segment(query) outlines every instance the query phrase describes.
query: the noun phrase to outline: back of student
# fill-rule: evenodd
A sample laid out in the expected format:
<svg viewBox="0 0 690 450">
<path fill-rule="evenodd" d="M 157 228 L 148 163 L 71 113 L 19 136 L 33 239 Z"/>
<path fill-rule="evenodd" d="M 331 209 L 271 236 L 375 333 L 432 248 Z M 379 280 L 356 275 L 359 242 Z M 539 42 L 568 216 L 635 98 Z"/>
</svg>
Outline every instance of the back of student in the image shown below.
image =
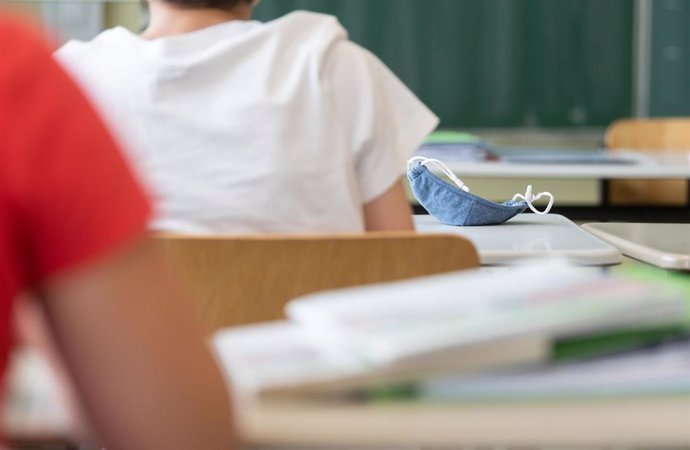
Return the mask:
<svg viewBox="0 0 690 450">
<path fill-rule="evenodd" d="M 88 43 L 70 42 L 56 54 L 81 80 L 124 139 L 140 171 L 156 194 L 158 214 L 152 226 L 157 229 L 194 232 L 356 232 L 368 229 L 365 207 L 395 188 L 398 203 L 404 202 L 399 184 L 405 161 L 437 124 L 437 118 L 372 54 L 349 41 L 343 28 L 330 16 L 298 12 L 268 23 L 234 20 L 176 35 L 147 40 L 122 28 L 110 29 Z"/>
</svg>

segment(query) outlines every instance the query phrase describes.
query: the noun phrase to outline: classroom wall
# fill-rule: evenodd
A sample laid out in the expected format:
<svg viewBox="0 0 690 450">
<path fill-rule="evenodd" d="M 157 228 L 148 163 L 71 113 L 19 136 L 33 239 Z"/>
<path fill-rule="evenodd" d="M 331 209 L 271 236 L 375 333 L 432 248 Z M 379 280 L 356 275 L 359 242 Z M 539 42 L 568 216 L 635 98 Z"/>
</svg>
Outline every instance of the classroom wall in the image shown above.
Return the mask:
<svg viewBox="0 0 690 450">
<path fill-rule="evenodd" d="M 40 16 L 40 4 L 36 2 L 29 2 L 22 0 L 0 0 L 0 12 L 7 13 L 26 15 L 33 17 L 37 17 Z"/>
<path fill-rule="evenodd" d="M 117 26 L 122 26 L 129 29 L 134 32 L 140 32 L 145 24 L 145 19 L 142 13 L 143 9 L 139 2 L 110 2 L 105 4 L 105 19 L 104 28 L 111 28 Z"/>
<path fill-rule="evenodd" d="M 257 20 L 268 20 L 297 9 L 307 9 L 336 15 L 348 29 L 353 39 L 374 51 L 428 104 L 442 117 L 444 127 L 462 128 L 509 127 L 603 127 L 616 118 L 634 115 L 639 111 L 639 92 L 649 92 L 643 112 L 654 116 L 690 114 L 690 0 L 263 0 L 256 13 Z M 636 8 L 645 1 L 650 4 L 651 24 L 648 86 L 642 90 L 637 84 L 635 61 L 637 24 Z M 103 18 L 96 29 L 121 25 L 138 32 L 145 22 L 139 0 L 91 1 L 103 5 Z M 41 16 L 41 0 L 0 0 L 0 8 L 17 7 Z M 74 6 L 84 5 L 85 0 L 44 0 L 45 4 Z"/>
</svg>

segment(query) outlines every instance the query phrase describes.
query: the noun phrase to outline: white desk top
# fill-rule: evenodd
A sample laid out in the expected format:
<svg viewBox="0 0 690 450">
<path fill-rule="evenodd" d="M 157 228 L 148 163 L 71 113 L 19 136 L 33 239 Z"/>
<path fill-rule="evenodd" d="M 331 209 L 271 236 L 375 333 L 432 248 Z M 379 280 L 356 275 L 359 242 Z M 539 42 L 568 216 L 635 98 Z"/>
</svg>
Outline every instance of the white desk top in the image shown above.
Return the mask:
<svg viewBox="0 0 690 450">
<path fill-rule="evenodd" d="M 553 214 L 542 216 L 531 214 L 521 214 L 505 224 L 496 226 L 470 227 L 455 227 L 442 224 L 431 216 L 419 215 L 414 218 L 416 229 L 421 233 L 449 233 L 462 235 L 470 240 L 477 249 L 482 265 L 503 265 L 519 259 L 541 257 L 564 257 L 576 263 L 584 265 L 609 265 L 618 264 L 623 260 L 619 250 L 586 232 L 570 220 L 560 215 Z"/>
<path fill-rule="evenodd" d="M 617 247 L 626 255 L 644 262 L 666 269 L 673 269 L 690 271 L 690 224 L 661 224 L 639 223 L 592 223 L 583 225 L 584 229 Z"/>
<path fill-rule="evenodd" d="M 585 164 L 565 163 L 553 164 L 531 163 L 520 163 L 500 161 L 477 161 L 454 159 L 450 156 L 442 160 L 455 173 L 462 178 L 474 176 L 483 177 L 549 178 L 592 179 L 690 179 L 690 152 L 664 152 L 623 151 L 614 153 L 616 155 L 634 160 L 635 164 Z"/>
</svg>

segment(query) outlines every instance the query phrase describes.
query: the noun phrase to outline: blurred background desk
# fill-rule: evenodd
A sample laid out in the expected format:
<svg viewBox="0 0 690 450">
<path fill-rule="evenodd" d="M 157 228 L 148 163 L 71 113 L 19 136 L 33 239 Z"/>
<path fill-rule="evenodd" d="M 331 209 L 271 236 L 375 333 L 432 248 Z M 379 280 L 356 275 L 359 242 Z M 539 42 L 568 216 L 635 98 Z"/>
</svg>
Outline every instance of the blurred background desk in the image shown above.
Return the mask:
<svg viewBox="0 0 690 450">
<path fill-rule="evenodd" d="M 589 223 L 582 226 L 588 232 L 619 248 L 622 253 L 630 257 L 664 269 L 690 271 L 690 224 L 660 224 L 638 223 Z M 687 289 L 690 296 L 690 281 Z"/>
<path fill-rule="evenodd" d="M 679 152 L 663 151 L 617 151 L 607 156 L 633 161 L 633 163 L 592 162 L 582 163 L 571 162 L 579 158 L 595 158 L 602 155 L 595 147 L 587 148 L 586 140 L 580 139 L 585 147 L 576 150 L 564 148 L 560 154 L 546 147 L 535 147 L 529 151 L 537 162 L 527 163 L 526 152 L 518 138 L 540 142 L 536 135 L 530 137 L 524 132 L 516 134 L 520 148 L 513 153 L 509 148 L 515 141 L 508 137 L 499 138 L 499 153 L 509 159 L 505 161 L 475 161 L 450 157 L 443 160 L 475 193 L 488 199 L 500 202 L 510 199 L 514 193 L 524 192 L 527 184 L 533 184 L 535 192 L 550 191 L 556 198 L 554 212 L 575 220 L 598 221 L 603 220 L 690 223 L 690 191 L 686 195 L 686 201 L 677 205 L 660 204 L 636 205 L 629 206 L 613 204 L 609 201 L 609 185 L 612 180 L 661 180 L 685 181 L 690 179 L 690 151 Z M 547 146 L 553 146 L 560 135 L 554 135 L 553 139 L 543 142 Z M 564 152 L 568 158 L 572 157 L 569 162 L 555 163 L 557 159 L 563 157 Z M 511 154 L 521 158 L 522 162 L 511 162 Z M 425 214 L 424 209 L 415 205 L 416 214 Z M 594 133 L 588 142 L 593 143 Z M 553 161 L 548 160 L 553 155 Z"/>
<path fill-rule="evenodd" d="M 690 152 L 655 152 L 649 151 L 601 152 L 594 150 L 568 150 L 561 149 L 553 150 L 536 148 L 530 151 L 521 148 L 514 151 L 505 148 L 501 153 L 505 160 L 491 161 L 478 161 L 456 160 L 450 157 L 444 161 L 453 172 L 462 177 L 481 177 L 543 179 L 632 179 L 637 180 L 678 179 L 683 180 L 690 179 Z M 602 161 L 595 162 L 600 156 Z M 579 158 L 583 162 L 576 162 Z"/>
</svg>

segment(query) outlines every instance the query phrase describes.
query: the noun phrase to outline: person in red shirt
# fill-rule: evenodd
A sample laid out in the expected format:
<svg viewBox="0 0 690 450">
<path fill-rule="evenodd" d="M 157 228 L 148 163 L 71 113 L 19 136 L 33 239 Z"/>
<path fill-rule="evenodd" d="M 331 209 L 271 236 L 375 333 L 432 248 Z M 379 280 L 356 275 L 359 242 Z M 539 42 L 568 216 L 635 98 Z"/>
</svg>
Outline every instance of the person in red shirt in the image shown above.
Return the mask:
<svg viewBox="0 0 690 450">
<path fill-rule="evenodd" d="M 232 429 L 228 394 L 218 369 L 194 321 L 192 305 L 168 277 L 160 256 L 145 235 L 150 206 L 120 155 L 117 147 L 81 93 L 56 65 L 39 37 L 16 23 L 0 17 L 0 209 L 0 378 L 5 369 L 11 341 L 11 320 L 14 301 L 21 292 L 29 292 L 41 302 L 61 354 L 101 443 L 111 449 L 223 449 L 232 447 Z"/>
</svg>

